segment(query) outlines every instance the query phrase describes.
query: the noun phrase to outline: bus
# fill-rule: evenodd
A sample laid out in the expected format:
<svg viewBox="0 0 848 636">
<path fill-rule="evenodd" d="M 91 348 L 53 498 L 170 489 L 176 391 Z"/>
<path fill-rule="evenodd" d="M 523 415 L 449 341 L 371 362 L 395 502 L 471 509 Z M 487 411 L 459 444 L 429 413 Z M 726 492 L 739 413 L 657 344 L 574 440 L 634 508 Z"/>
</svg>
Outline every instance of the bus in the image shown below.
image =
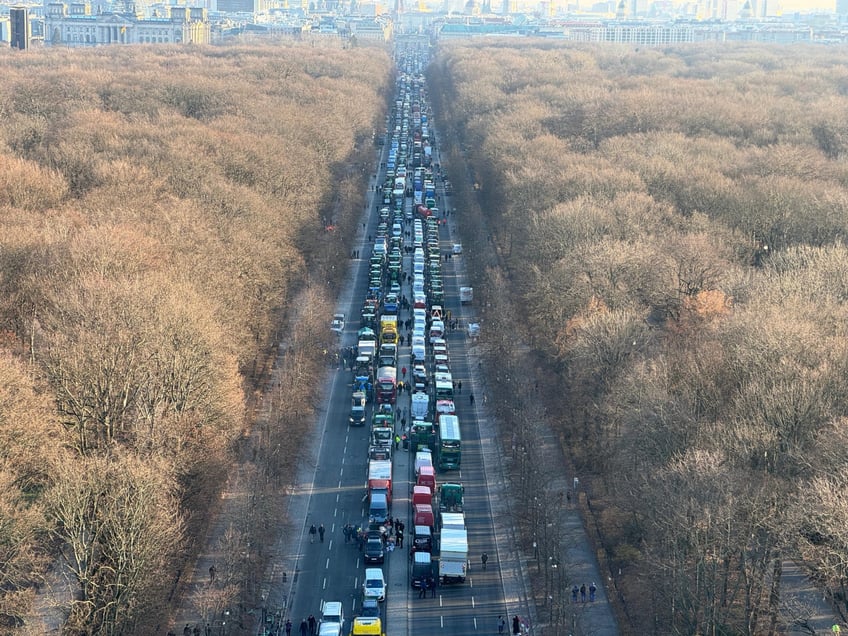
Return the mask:
<svg viewBox="0 0 848 636">
<path fill-rule="evenodd" d="M 440 470 L 459 470 L 461 461 L 461 442 L 460 427 L 458 417 L 454 415 L 442 415 L 439 422 L 437 445 L 437 465 Z"/>
</svg>

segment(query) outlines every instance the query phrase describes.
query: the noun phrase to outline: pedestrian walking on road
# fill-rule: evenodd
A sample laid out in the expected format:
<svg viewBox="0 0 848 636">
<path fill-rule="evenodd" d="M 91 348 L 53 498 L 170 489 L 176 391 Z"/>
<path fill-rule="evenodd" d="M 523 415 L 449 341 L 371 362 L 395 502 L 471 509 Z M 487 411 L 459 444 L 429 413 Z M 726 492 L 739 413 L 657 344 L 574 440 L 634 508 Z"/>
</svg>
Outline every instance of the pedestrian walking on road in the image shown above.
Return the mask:
<svg viewBox="0 0 848 636">
<path fill-rule="evenodd" d="M 425 580 L 421 582 L 419 590 L 419 598 L 426 598 L 427 586 L 428 585 L 427 580 Z"/>
<path fill-rule="evenodd" d="M 517 635 L 521 633 L 521 624 L 518 615 L 515 615 L 512 620 L 512 631 L 513 635 Z"/>
<path fill-rule="evenodd" d="M 589 600 L 590 602 L 594 602 L 597 589 L 597 588 L 594 582 L 590 584 L 589 589 Z"/>
<path fill-rule="evenodd" d="M 216 569 L 214 565 L 214 564 L 209 567 L 209 575 L 210 583 L 214 583 L 216 579 Z"/>
<path fill-rule="evenodd" d="M 397 528 L 396 532 L 397 542 L 397 547 L 402 549 L 403 545 L 403 536 L 404 538 L 403 530 Z"/>
<path fill-rule="evenodd" d="M 407 373 L 407 369 L 404 365 L 401 370 L 404 380 Z"/>
<path fill-rule="evenodd" d="M 291 636 L 292 624 L 291 620 L 289 619 L 288 618 L 285 624 L 285 630 L 286 636 Z"/>
<path fill-rule="evenodd" d="M 475 402 L 475 398 L 473 393 L 470 393 L 469 395 L 470 405 L 473 406 L 474 406 Z"/>
<path fill-rule="evenodd" d="M 500 634 L 504 633 L 506 622 L 501 614 L 500 616 L 499 614 L 497 623 L 498 633 Z"/>
<path fill-rule="evenodd" d="M 310 614 L 307 620 L 308 620 L 309 631 L 311 636 L 315 636 L 317 633 L 317 621 L 314 615 Z"/>
<path fill-rule="evenodd" d="M 324 542 L 325 529 L 322 523 L 318 528 L 318 532 L 320 537 L 320 542 Z"/>
<path fill-rule="evenodd" d="M 575 584 L 572 589 L 572 599 L 573 603 L 577 603 L 578 599 L 579 589 L 579 587 Z"/>
<path fill-rule="evenodd" d="M 309 531 L 310 539 L 310 543 L 314 543 L 315 536 L 317 532 L 316 526 L 313 523 L 310 527 Z"/>
<path fill-rule="evenodd" d="M 437 584 L 435 579 L 432 576 L 428 578 L 428 586 L 431 591 L 431 597 L 434 598 L 436 597 L 436 590 Z"/>
<path fill-rule="evenodd" d="M 458 392 L 461 393 L 462 389 L 462 382 L 460 379 L 457 384 L 458 386 Z"/>
<path fill-rule="evenodd" d="M 394 441 L 395 449 L 396 451 L 399 447 L 401 439 L 399 435 L 395 434 Z"/>
<path fill-rule="evenodd" d="M 582 584 L 580 588 L 581 602 L 585 603 L 587 599 L 586 598 L 586 594 L 587 592 L 585 583 L 583 584 Z"/>
<path fill-rule="evenodd" d="M 483 552 L 481 556 L 482 566 L 483 570 L 487 570 L 486 569 L 488 558 L 488 556 L 486 552 Z"/>
<path fill-rule="evenodd" d="M 832 633 L 837 635 L 841 634 L 841 628 L 839 624 L 834 624 L 831 629 Z"/>
<path fill-rule="evenodd" d="M 301 623 L 300 626 L 299 630 L 300 632 L 300 636 L 308 636 L 309 633 L 309 629 L 308 624 L 306 619 L 304 618 Z"/>
</svg>

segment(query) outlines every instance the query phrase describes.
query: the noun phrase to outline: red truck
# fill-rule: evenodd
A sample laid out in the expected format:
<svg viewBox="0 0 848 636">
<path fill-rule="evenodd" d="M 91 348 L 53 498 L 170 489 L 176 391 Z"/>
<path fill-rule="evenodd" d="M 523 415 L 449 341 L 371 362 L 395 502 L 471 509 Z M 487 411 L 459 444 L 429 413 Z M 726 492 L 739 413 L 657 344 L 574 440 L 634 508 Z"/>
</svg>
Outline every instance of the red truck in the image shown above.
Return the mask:
<svg viewBox="0 0 848 636">
<path fill-rule="evenodd" d="M 377 402 L 380 404 L 395 404 L 397 393 L 397 371 L 395 367 L 382 367 L 378 369 L 376 382 L 377 394 Z"/>
<path fill-rule="evenodd" d="M 385 493 L 387 502 L 390 506 L 392 497 L 392 462 L 388 460 L 370 460 L 368 468 L 368 480 L 367 485 L 368 493 L 368 497 L 375 493 Z"/>
<path fill-rule="evenodd" d="M 416 504 L 413 508 L 413 525 L 418 526 L 426 526 L 431 528 L 434 527 L 435 520 L 432 505 L 428 504 Z"/>
</svg>

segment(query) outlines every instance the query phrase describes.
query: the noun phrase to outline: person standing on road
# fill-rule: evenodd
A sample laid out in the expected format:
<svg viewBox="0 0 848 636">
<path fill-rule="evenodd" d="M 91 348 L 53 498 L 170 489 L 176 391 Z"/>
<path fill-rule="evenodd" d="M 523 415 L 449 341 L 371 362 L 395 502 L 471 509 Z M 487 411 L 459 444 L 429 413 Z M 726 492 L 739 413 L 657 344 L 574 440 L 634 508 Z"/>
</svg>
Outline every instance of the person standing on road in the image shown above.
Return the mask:
<svg viewBox="0 0 848 636">
<path fill-rule="evenodd" d="M 310 539 L 310 543 L 314 543 L 314 539 L 317 532 L 316 526 L 313 523 L 310 527 L 309 531 Z"/>
<path fill-rule="evenodd" d="M 521 633 L 521 624 L 518 615 L 515 615 L 512 620 L 512 631 L 513 635 L 517 635 Z"/>
<path fill-rule="evenodd" d="M 286 636 L 291 636 L 292 624 L 291 620 L 289 619 L 288 618 L 285 624 L 285 630 Z"/>
<path fill-rule="evenodd" d="M 483 552 L 481 556 L 482 566 L 483 570 L 487 570 L 486 569 L 488 558 L 488 556 L 486 552 Z"/>
<path fill-rule="evenodd" d="M 396 451 L 399 447 L 401 439 L 399 435 L 395 433 L 394 442 L 395 449 Z"/>
<path fill-rule="evenodd" d="M 589 601 L 594 603 L 596 594 L 597 588 L 594 582 L 592 582 L 589 587 Z"/>
<path fill-rule="evenodd" d="M 320 542 L 324 542 L 325 529 L 323 525 L 324 524 L 320 524 L 318 528 L 318 532 L 320 537 Z"/>
<path fill-rule="evenodd" d="M 586 592 L 587 592 L 585 583 L 583 584 L 582 584 L 580 588 L 581 602 L 584 603 L 586 602 Z"/>
<path fill-rule="evenodd" d="M 497 623 L 498 633 L 500 634 L 504 633 L 506 623 L 502 615 L 500 615 L 499 614 Z"/>
<path fill-rule="evenodd" d="M 470 393 L 469 395 L 470 405 L 473 406 L 474 406 L 475 402 L 475 398 L 473 393 Z"/>
<path fill-rule="evenodd" d="M 579 589 L 579 587 L 575 584 L 572 589 L 572 599 L 573 603 L 577 603 L 578 599 Z"/>
</svg>

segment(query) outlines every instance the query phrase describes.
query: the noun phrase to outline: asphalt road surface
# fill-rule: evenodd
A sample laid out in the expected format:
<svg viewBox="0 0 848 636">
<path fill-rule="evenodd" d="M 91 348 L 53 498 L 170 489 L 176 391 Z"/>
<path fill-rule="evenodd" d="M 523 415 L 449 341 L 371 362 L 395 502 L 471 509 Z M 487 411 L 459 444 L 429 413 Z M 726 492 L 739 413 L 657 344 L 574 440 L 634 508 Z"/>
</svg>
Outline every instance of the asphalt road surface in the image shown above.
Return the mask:
<svg viewBox="0 0 848 636">
<path fill-rule="evenodd" d="M 471 405 L 472 370 L 467 354 L 464 327 L 447 334 L 452 378 L 463 381 L 463 391 L 454 397 L 463 437 L 462 470 L 436 474 L 439 481 L 461 482 L 465 489 L 465 509 L 469 548 L 469 569 L 465 583 L 438 587 L 434 597 L 421 598 L 411 589 L 408 544 L 387 556 L 383 568 L 387 581 L 387 600 L 383 604 L 384 631 L 390 635 L 477 634 L 497 633 L 496 621 L 500 614 L 509 622 L 490 504 L 475 405 Z M 311 614 L 318 618 L 323 601 L 342 601 L 346 615 L 345 634 L 350 628 L 350 621 L 361 609 L 361 590 L 365 565 L 356 543 L 345 543 L 342 528 L 345 524 L 367 525 L 365 490 L 369 427 L 348 427 L 348 418 L 353 372 L 338 368 L 333 374 L 318 430 L 321 440 L 300 543 L 298 570 L 293 581 L 289 614 L 297 634 L 300 619 Z M 353 261 L 355 283 L 346 293 L 341 310 L 349 317 L 340 345 L 353 345 L 359 325 L 358 313 L 366 294 L 370 245 L 364 240 L 359 259 Z M 395 452 L 392 514 L 406 523 L 407 537 L 411 537 L 410 498 L 412 454 L 401 449 Z M 456 255 L 442 264 L 445 284 L 445 309 L 460 316 L 458 273 L 462 258 Z M 366 233 L 373 236 L 381 203 L 372 196 Z M 312 524 L 325 526 L 324 542 L 316 535 L 313 543 L 306 529 Z M 407 342 L 399 351 L 398 367 L 411 367 Z M 443 253 L 450 250 L 449 223 L 440 228 Z M 443 214 L 450 206 L 439 184 L 440 208 Z M 409 410 L 409 397 L 404 395 L 397 406 Z M 411 256 L 405 255 L 403 271 L 411 271 Z M 486 570 L 482 570 L 481 553 L 490 555 Z M 511 597 L 509 605 L 514 614 L 519 600 Z M 383 183 L 383 170 L 379 170 L 375 183 Z M 412 294 L 407 283 L 402 290 L 411 300 Z M 411 310 L 401 313 L 400 320 L 411 317 Z M 373 404 L 368 406 L 369 423 Z"/>
</svg>

